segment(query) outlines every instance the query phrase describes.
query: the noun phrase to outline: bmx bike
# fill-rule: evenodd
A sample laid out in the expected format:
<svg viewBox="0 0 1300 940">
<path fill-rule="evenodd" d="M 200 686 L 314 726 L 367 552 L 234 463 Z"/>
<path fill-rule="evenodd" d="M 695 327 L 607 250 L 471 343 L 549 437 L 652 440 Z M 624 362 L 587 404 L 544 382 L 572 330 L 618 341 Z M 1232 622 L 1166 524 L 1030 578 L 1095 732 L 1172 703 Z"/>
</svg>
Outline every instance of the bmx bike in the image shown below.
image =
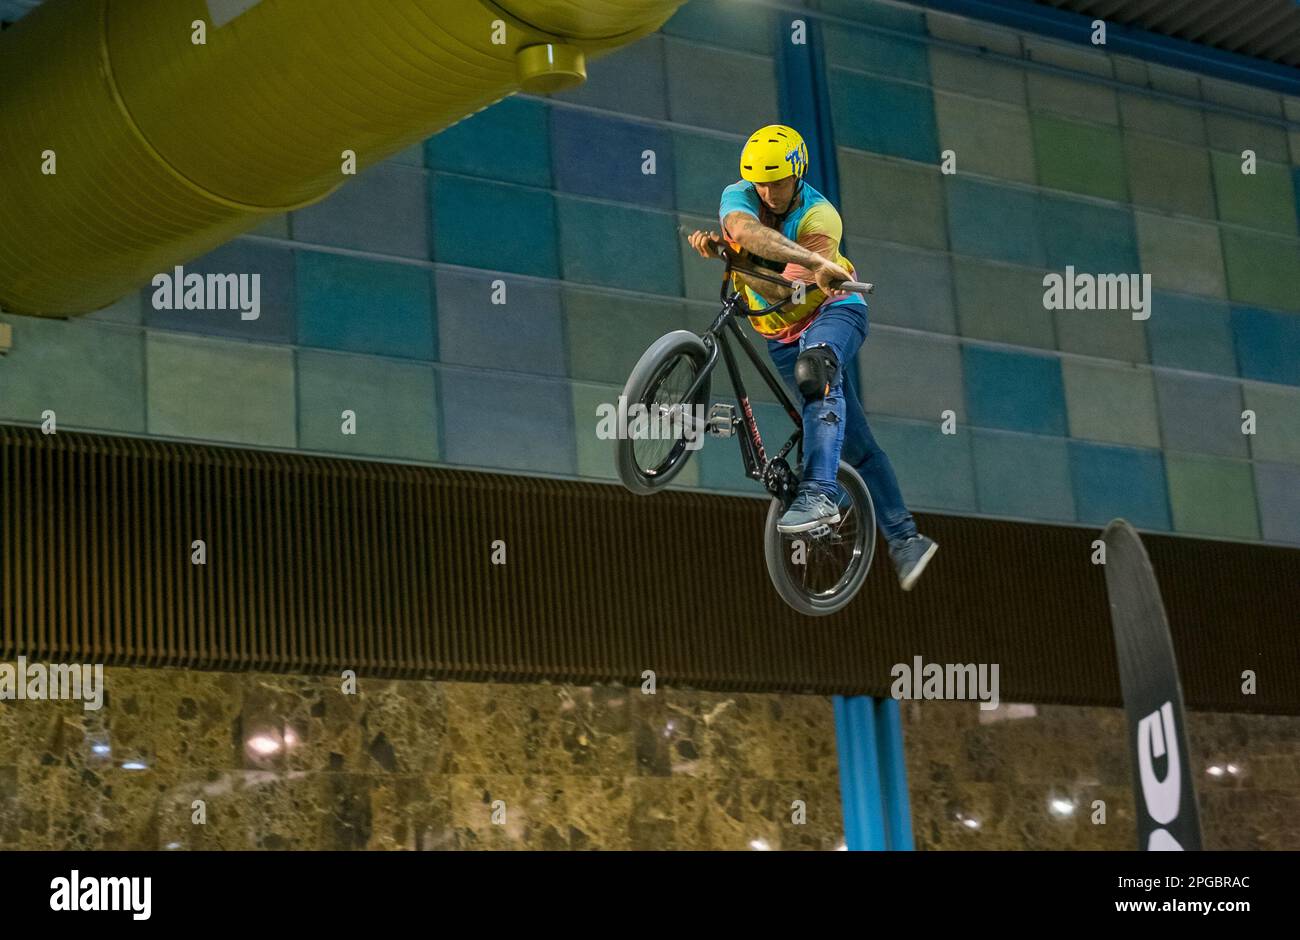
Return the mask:
<svg viewBox="0 0 1300 940">
<path fill-rule="evenodd" d="M 829 615 L 845 607 L 863 585 L 875 553 L 876 519 L 872 499 L 860 475 L 841 459 L 837 472 L 839 521 L 796 534 L 780 534 L 776 523 L 795 497 L 803 464 L 802 411 L 771 365 L 765 362 L 740 327 L 741 318 L 772 313 L 792 302 L 793 296 L 753 311 L 731 285 L 733 272 L 741 271 L 746 277 L 794 288 L 798 286 L 772 273 L 745 266 L 726 246 L 714 242 L 714 254 L 727 263 L 721 287 L 721 310 L 711 326 L 701 334 L 680 330 L 667 333 L 649 347 L 632 370 L 624 389 L 621 407 L 639 406 L 642 414 L 683 429 L 681 435 L 621 436 L 616 443 L 616 467 L 621 482 L 633 493 L 648 495 L 662 490 L 684 468 L 691 454 L 690 435 L 737 439 L 746 475 L 762 484 L 771 495 L 764 536 L 765 559 L 770 579 L 783 601 L 804 615 Z M 794 423 L 794 431 L 774 455 L 768 457 L 727 335 L 735 339 Z M 714 403 L 707 411 L 712 373 L 720 361 L 724 362 L 736 395 L 736 404 Z M 871 284 L 845 281 L 835 288 L 865 294 L 873 291 Z M 795 467 L 786 458 L 794 451 Z"/>
</svg>

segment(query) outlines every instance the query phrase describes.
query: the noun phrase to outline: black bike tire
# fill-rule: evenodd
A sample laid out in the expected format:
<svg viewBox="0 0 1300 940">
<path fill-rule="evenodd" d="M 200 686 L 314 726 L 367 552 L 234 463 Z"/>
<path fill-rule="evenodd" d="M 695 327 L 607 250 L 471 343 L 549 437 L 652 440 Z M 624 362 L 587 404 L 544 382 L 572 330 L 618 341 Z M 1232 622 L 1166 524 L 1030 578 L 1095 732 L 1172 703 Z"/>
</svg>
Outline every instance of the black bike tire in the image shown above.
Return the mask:
<svg viewBox="0 0 1300 940">
<path fill-rule="evenodd" d="M 785 547 L 782 535 L 776 529 L 777 521 L 784 510 L 779 499 L 772 498 L 765 526 L 764 541 L 764 553 L 770 579 L 778 594 L 785 603 L 800 613 L 809 616 L 825 616 L 838 612 L 850 603 L 864 584 L 874 559 L 877 529 L 876 515 L 870 493 L 860 475 L 847 462 L 841 461 L 837 473 L 838 484 L 849 491 L 855 503 L 859 504 L 863 518 L 870 518 L 870 527 L 864 527 L 859 536 L 863 551 L 856 571 L 845 586 L 830 599 L 812 598 L 791 580 L 784 562 Z"/>
<path fill-rule="evenodd" d="M 648 348 L 632 370 L 622 393 L 628 406 L 639 403 L 660 370 L 669 362 L 685 354 L 694 361 L 697 375 L 708 359 L 708 350 L 699 335 L 683 330 L 678 330 L 663 336 Z M 687 463 L 693 451 L 684 448 L 669 467 L 652 477 L 646 475 L 637 462 L 634 450 L 634 440 L 619 438 L 616 442 L 616 468 L 619 479 L 628 490 L 639 495 L 648 495 L 660 491 L 672 481 Z M 703 382 L 693 405 L 708 404 L 711 376 Z"/>
</svg>

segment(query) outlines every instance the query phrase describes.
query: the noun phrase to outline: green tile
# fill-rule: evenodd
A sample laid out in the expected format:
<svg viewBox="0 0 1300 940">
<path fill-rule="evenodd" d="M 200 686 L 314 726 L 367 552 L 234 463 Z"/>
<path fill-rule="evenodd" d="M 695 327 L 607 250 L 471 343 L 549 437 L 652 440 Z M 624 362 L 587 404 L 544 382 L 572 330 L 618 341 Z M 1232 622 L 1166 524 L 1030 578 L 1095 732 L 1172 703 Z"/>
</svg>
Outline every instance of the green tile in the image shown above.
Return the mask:
<svg viewBox="0 0 1300 940">
<path fill-rule="evenodd" d="M 39 424 L 46 409 L 55 411 L 56 428 L 140 432 L 145 429 L 144 396 L 144 355 L 141 335 L 137 330 L 86 320 L 60 320 L 0 315 L 0 322 L 12 327 L 12 349 L 0 359 L 0 418 Z"/>
<path fill-rule="evenodd" d="M 1291 162 L 1294 165 L 1300 165 L 1300 129 L 1288 131 L 1288 137 L 1290 146 Z"/>
<path fill-rule="evenodd" d="M 1128 58 L 1120 56 L 1113 56 L 1112 61 L 1116 79 L 1125 83 L 1145 87 L 1150 83 L 1150 76 L 1147 63 L 1141 60 Z"/>
<path fill-rule="evenodd" d="M 1232 300 L 1279 309 L 1300 310 L 1300 241 L 1224 228 L 1221 233 L 1223 256 L 1227 276 L 1229 295 Z"/>
<path fill-rule="evenodd" d="M 1024 268 L 985 263 L 963 258 L 953 258 L 953 270 L 961 336 L 1052 349 L 1056 346 L 1051 312 L 1044 308 L 1043 272 Z"/>
<path fill-rule="evenodd" d="M 1027 34 L 1023 38 L 1024 54 L 1026 59 L 1076 72 L 1087 73 L 1106 78 L 1112 77 L 1112 67 L 1110 58 L 1104 51 L 1082 46 L 1061 43 Z"/>
<path fill-rule="evenodd" d="M 1211 177 L 1209 155 L 1205 149 L 1125 130 L 1124 145 L 1131 198 L 1135 204 L 1171 212 L 1211 218 L 1216 218 L 1215 197 Z"/>
<path fill-rule="evenodd" d="M 1198 108 L 1180 104 L 1134 92 L 1120 92 L 1119 99 L 1121 116 L 1126 131 L 1134 131 L 1203 146 L 1207 143 L 1203 112 Z"/>
<path fill-rule="evenodd" d="M 1095 196 L 1116 201 L 1125 201 L 1128 197 L 1121 139 L 1117 129 L 1065 120 L 1041 113 L 1034 113 L 1032 121 L 1039 180 L 1042 186 Z"/>
<path fill-rule="evenodd" d="M 242 343 L 169 336 L 154 333 L 147 340 L 148 386 L 148 432 L 157 435 L 254 445 L 292 447 L 296 445 L 295 388 L 293 350 Z"/>
<path fill-rule="evenodd" d="M 616 480 L 615 453 L 616 442 L 596 435 L 603 412 L 597 410 L 603 406 L 616 406 L 623 387 L 590 383 L 574 382 L 571 386 L 571 391 L 576 441 L 577 471 L 580 476 L 598 479 Z M 701 461 L 697 450 L 674 479 L 672 486 L 695 487 L 699 485 Z M 729 442 L 705 440 L 705 448 L 724 450 Z M 739 461 L 733 453 L 732 458 Z"/>
<path fill-rule="evenodd" d="M 1256 434 L 1248 436 L 1252 459 L 1300 464 L 1300 389 L 1284 386 L 1248 382 L 1243 384 L 1245 407 L 1256 412 Z"/>
<path fill-rule="evenodd" d="M 255 228 L 247 234 L 287 239 L 290 237 L 288 214 L 270 215 Z"/>
<path fill-rule="evenodd" d="M 1207 101 L 1225 105 L 1229 107 L 1269 117 L 1283 117 L 1282 99 L 1279 93 L 1239 84 L 1202 77 L 1201 82 L 1202 96 Z"/>
<path fill-rule="evenodd" d="M 1219 231 L 1216 225 L 1196 223 L 1183 219 L 1143 212 L 1134 212 L 1142 273 L 1150 274 L 1154 288 L 1223 298 L 1226 294 L 1223 258 L 1220 251 Z"/>
<path fill-rule="evenodd" d="M 1259 532 L 1251 466 L 1248 462 L 1219 458 L 1166 453 L 1165 460 L 1171 506 L 1175 531 L 1187 533 L 1253 539 L 1259 538 Z"/>
<path fill-rule="evenodd" d="M 1063 438 L 1033 436 L 1008 432 L 974 429 L 973 434 L 973 453 L 980 510 L 986 514 L 1005 517 L 1072 521 L 1076 518 L 1067 445 Z"/>
<path fill-rule="evenodd" d="M 1115 92 L 1109 87 L 1098 82 L 1070 78 L 1053 73 L 1040 72 L 1031 69 L 1027 71 L 1027 81 L 1030 109 L 1035 110 L 1045 110 L 1103 124 L 1118 124 L 1119 118 Z"/>
<path fill-rule="evenodd" d="M 1198 75 L 1188 71 L 1150 64 L 1148 70 L 1151 87 L 1155 90 L 1191 99 L 1200 98 L 1200 80 Z"/>
<path fill-rule="evenodd" d="M 929 84 L 930 76 L 927 58 L 927 46 L 923 41 L 857 28 L 847 27 L 825 22 L 821 31 L 828 65 L 850 68 L 862 71 L 881 74 L 893 78 Z"/>
<path fill-rule="evenodd" d="M 1034 152 L 1028 113 L 1022 108 L 936 91 L 934 97 L 940 149 L 955 151 L 957 173 L 971 172 L 1031 183 L 1035 181 Z"/>
<path fill-rule="evenodd" d="M 778 114 L 776 71 L 773 60 L 668 38 L 665 42 L 670 119 L 677 123 L 716 129 L 747 136 L 760 127 L 773 122 Z M 736 89 L 743 89 L 743 94 L 737 94 Z"/>
<path fill-rule="evenodd" d="M 723 189 L 738 179 L 740 154 L 744 141 L 737 138 L 725 138 L 685 132 L 673 132 L 673 166 L 676 206 L 679 210 L 716 218 Z"/>
<path fill-rule="evenodd" d="M 932 36 L 1014 57 L 1021 56 L 1021 42 L 1019 34 L 974 20 L 929 10 L 925 15 L 928 32 Z"/>
<path fill-rule="evenodd" d="M 947 248 L 947 231 L 941 177 L 937 167 L 922 167 L 886 160 L 839 148 L 839 179 L 842 201 L 841 209 L 846 233 L 862 233 L 878 239 L 943 250 Z"/>
<path fill-rule="evenodd" d="M 958 422 L 965 423 L 964 391 L 959 344 L 957 340 L 886 329 L 873 329 L 862 347 L 858 363 L 862 398 L 866 411 L 939 423 L 945 410 L 956 412 Z"/>
<path fill-rule="evenodd" d="M 918 422 L 868 414 L 869 423 L 874 436 L 894 467 L 906 505 L 911 510 L 945 510 L 970 511 L 976 509 L 976 495 L 971 447 L 971 435 L 965 427 L 959 425 L 957 434 L 945 435 L 936 422 Z"/>
<path fill-rule="evenodd" d="M 1080 360 L 1064 359 L 1061 364 L 1069 422 L 1069 433 L 1073 438 L 1156 448 L 1160 447 L 1160 434 L 1154 384 L 1151 371 L 1144 368 L 1104 364 Z"/>
<path fill-rule="evenodd" d="M 297 356 L 299 446 L 304 449 L 334 453 L 407 459 L 431 462 L 439 460 L 437 404 L 433 366 L 372 357 L 301 350 Z M 355 413 L 355 434 L 343 434 L 343 411 Z"/>
<path fill-rule="evenodd" d="M 1222 220 L 1295 237 L 1297 233 L 1296 203 L 1289 165 L 1257 161 L 1254 174 L 1242 173 L 1242 160 L 1236 156 L 1215 151 L 1211 154 L 1219 216 Z"/>
<path fill-rule="evenodd" d="M 92 321 L 106 321 L 138 326 L 142 324 L 145 304 L 143 291 L 133 291 L 108 307 L 90 314 L 85 319 Z"/>
<path fill-rule="evenodd" d="M 935 47 L 929 53 L 932 84 L 935 88 L 1024 106 L 1026 100 L 1024 68 L 994 61 L 974 54 L 952 51 Z"/>
<path fill-rule="evenodd" d="M 565 287 L 562 292 L 570 377 L 576 380 L 623 386 L 632 369 L 648 346 L 665 333 L 694 326 L 681 301 L 652 299 Z"/>
<path fill-rule="evenodd" d="M 877 288 L 870 301 L 870 318 L 872 323 L 889 324 L 951 335 L 957 331 L 953 302 L 953 287 L 949 256 L 945 253 L 926 251 L 870 241 L 864 237 L 853 237 L 846 251 L 860 278 L 876 284 Z"/>
<path fill-rule="evenodd" d="M 1258 159 L 1286 162 L 1289 158 L 1286 131 L 1282 126 L 1207 110 L 1205 117 L 1208 140 L 1211 148 L 1229 153 L 1239 157 L 1244 150 L 1253 150 Z"/>
<path fill-rule="evenodd" d="M 1149 360 L 1144 321 L 1134 320 L 1130 310 L 1054 310 L 1053 314 L 1056 328 L 1057 347 L 1060 351 L 1116 360 L 1128 363 L 1144 363 Z"/>
</svg>

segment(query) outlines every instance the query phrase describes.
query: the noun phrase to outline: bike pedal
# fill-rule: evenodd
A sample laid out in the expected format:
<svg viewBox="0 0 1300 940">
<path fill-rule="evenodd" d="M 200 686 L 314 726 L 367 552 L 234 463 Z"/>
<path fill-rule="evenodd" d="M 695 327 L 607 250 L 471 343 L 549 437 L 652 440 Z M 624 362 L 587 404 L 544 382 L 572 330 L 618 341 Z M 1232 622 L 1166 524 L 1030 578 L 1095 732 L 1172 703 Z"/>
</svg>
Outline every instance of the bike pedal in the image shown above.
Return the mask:
<svg viewBox="0 0 1300 940">
<path fill-rule="evenodd" d="M 708 432 L 711 436 L 719 438 L 729 438 L 733 435 L 736 422 L 734 406 L 718 403 L 711 407 L 706 423 Z"/>
<path fill-rule="evenodd" d="M 818 526 L 815 528 L 808 531 L 807 535 L 812 538 L 817 539 L 826 537 L 830 535 L 832 530 L 829 525 L 824 524 Z"/>
</svg>

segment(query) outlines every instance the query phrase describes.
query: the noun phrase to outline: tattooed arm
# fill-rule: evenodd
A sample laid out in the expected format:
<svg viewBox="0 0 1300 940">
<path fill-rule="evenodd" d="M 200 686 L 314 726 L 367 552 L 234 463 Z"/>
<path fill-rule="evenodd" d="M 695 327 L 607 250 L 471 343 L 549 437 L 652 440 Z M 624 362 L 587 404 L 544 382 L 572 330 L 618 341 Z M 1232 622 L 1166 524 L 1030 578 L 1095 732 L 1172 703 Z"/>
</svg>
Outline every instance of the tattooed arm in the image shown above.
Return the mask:
<svg viewBox="0 0 1300 940">
<path fill-rule="evenodd" d="M 770 260 L 798 266 L 811 274 L 818 287 L 825 291 L 831 289 L 831 283 L 851 279 L 851 273 L 818 253 L 802 246 L 761 223 L 757 218 L 747 212 L 733 211 L 723 219 L 723 225 L 729 237 L 751 253 Z M 765 283 L 760 292 L 764 295 L 788 296 L 790 291 Z"/>
</svg>

